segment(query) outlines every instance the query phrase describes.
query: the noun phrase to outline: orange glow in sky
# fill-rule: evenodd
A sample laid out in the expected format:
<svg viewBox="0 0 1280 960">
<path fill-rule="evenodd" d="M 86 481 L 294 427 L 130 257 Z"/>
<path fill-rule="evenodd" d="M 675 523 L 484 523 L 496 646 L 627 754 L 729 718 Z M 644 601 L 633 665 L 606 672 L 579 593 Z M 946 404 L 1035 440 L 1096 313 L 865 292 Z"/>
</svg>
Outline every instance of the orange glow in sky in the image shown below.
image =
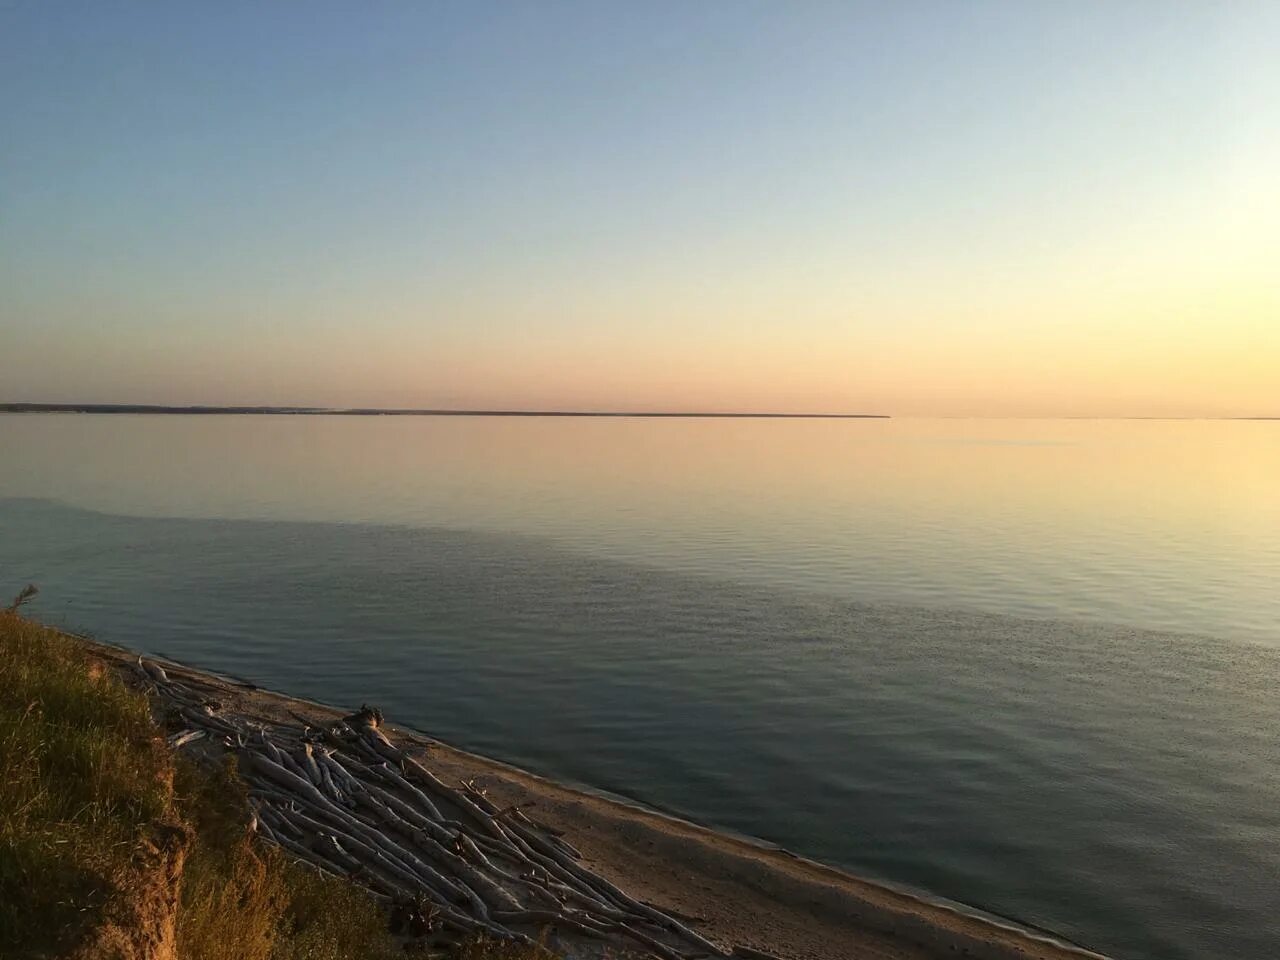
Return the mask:
<svg viewBox="0 0 1280 960">
<path fill-rule="evenodd" d="M 52 18 L 37 6 L 8 12 L 0 35 L 5 215 L 0 234 L 0 401 L 111 402 L 621 410 L 810 411 L 969 416 L 1280 416 L 1280 65 L 1267 39 L 1280 35 L 1280 7 L 1265 4 L 1163 5 L 935 4 L 664 11 L 616 6 L 534 13 L 523 9 L 322 11 L 302 25 L 283 12 L 231 11 L 215 19 L 181 8 Z"/>
</svg>

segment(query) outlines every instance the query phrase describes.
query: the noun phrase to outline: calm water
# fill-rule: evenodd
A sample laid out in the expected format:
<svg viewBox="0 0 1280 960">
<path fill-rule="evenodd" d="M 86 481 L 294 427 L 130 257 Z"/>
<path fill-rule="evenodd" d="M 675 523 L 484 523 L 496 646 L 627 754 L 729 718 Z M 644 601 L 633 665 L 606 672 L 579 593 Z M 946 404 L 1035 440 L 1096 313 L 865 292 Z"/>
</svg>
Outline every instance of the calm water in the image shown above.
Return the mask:
<svg viewBox="0 0 1280 960">
<path fill-rule="evenodd" d="M 1280 423 L 951 421 L 781 422 L 336 418 L 108 417 L 0 415 L 0 590 L 35 580 L 43 589 L 35 614 L 121 642 L 337 703 L 377 702 L 399 720 L 470 748 L 1031 923 L 1123 958 L 1266 958 L 1280 949 Z"/>
</svg>

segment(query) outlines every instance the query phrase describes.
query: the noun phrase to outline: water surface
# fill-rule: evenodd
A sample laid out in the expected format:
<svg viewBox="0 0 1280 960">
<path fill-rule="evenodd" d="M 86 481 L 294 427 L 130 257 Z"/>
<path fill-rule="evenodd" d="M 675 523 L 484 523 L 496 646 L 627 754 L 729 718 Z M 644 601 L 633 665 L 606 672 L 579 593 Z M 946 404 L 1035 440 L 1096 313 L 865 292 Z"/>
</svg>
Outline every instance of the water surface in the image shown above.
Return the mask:
<svg viewBox="0 0 1280 960">
<path fill-rule="evenodd" d="M 64 416 L 0 417 L 0 584 L 40 583 L 38 614 L 114 641 L 250 677 L 291 692 L 341 703 L 376 701 L 398 719 L 458 744 L 1033 924 L 1122 957 L 1270 958 L 1280 953 L 1280 710 L 1274 692 L 1280 679 L 1280 425 L 1260 423 L 889 421 L 817 422 L 450 420 L 366 418 Z"/>
</svg>

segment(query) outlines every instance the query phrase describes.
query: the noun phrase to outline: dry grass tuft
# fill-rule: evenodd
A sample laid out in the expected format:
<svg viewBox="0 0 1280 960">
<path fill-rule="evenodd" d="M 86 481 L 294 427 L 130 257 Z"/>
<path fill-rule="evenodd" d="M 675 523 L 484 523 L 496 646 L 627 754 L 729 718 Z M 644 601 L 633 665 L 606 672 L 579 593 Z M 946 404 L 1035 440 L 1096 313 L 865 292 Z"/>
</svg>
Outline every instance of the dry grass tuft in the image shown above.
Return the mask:
<svg viewBox="0 0 1280 960">
<path fill-rule="evenodd" d="M 216 776 L 185 763 L 178 766 L 178 807 L 195 827 L 196 839 L 186 864 L 178 926 L 178 954 L 190 960 L 345 960 L 358 957 L 373 960 L 403 956 L 402 944 L 387 933 L 387 919 L 378 906 L 357 887 L 288 861 L 280 851 L 254 842 L 248 830 L 243 786 L 231 763 Z"/>
<path fill-rule="evenodd" d="M 5 611 L 0 611 L 0 953 L 8 957 L 21 948 L 35 953 L 63 948 L 86 923 L 93 920 L 127 873 L 134 848 L 147 826 L 163 821 L 169 811 L 169 758 L 144 702 L 113 677 L 94 677 L 83 646 L 71 638 Z"/>
</svg>

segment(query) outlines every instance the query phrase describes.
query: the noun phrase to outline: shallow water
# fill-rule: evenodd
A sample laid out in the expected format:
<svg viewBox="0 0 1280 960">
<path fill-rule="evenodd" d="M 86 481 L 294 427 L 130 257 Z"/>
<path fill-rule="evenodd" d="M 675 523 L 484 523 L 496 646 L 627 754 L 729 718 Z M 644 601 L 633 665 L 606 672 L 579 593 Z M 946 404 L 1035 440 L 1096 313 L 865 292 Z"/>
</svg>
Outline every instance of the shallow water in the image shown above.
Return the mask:
<svg viewBox="0 0 1280 960">
<path fill-rule="evenodd" d="M 0 416 L 0 585 L 41 584 L 37 614 L 118 642 L 246 676 L 301 695 L 342 703 L 377 702 L 398 720 L 479 751 L 1046 928 L 1119 957 L 1271 958 L 1280 953 L 1280 524 L 1280 423 L 948 421 L 818 422 L 455 420 L 384 418 Z"/>
</svg>

